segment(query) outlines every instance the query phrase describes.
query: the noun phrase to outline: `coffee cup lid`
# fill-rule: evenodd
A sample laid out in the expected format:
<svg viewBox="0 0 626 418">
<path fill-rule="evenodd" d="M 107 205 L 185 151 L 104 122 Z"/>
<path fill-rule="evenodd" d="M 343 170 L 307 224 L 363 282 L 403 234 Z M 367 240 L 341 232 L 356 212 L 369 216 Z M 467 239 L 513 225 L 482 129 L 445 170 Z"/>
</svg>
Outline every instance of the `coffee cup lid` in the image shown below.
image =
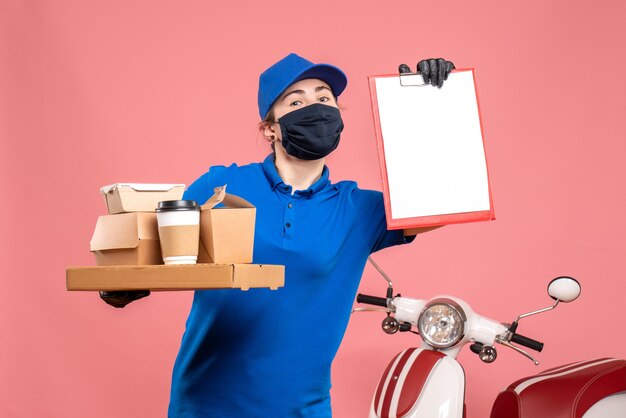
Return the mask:
<svg viewBox="0 0 626 418">
<path fill-rule="evenodd" d="M 167 211 L 192 210 L 200 210 L 200 208 L 195 200 L 172 200 L 168 201 L 163 201 L 159 202 L 157 207 L 156 212 Z"/>
</svg>

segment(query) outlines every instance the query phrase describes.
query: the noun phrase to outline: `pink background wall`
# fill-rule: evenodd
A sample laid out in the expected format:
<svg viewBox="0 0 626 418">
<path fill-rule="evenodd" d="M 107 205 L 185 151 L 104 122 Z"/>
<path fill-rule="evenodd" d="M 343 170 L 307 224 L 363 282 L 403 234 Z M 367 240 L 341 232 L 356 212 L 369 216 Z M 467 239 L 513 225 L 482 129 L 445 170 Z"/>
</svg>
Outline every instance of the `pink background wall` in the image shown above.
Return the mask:
<svg viewBox="0 0 626 418">
<path fill-rule="evenodd" d="M 426 297 L 448 292 L 465 298 L 478 312 L 503 321 L 549 303 L 544 288 L 552 277 L 565 273 L 579 278 L 585 288 L 579 301 L 544 316 L 527 319 L 519 331 L 546 342 L 539 369 L 514 352 L 501 350 L 498 362 L 486 366 L 466 351 L 460 358 L 467 371 L 469 418 L 485 417 L 498 391 L 514 379 L 563 363 L 598 356 L 626 356 L 623 306 L 626 296 L 625 138 L 626 117 L 626 5 L 613 1 L 494 1 L 400 2 L 364 1 L 274 2 L 35 1 L 3 0 L 0 4 L 0 232 L 2 276 L 0 283 L 0 417 L 157 417 L 166 415 L 171 371 L 192 297 L 191 292 L 159 293 L 119 311 L 103 304 L 94 293 L 65 292 L 65 266 L 94 264 L 88 245 L 97 217 L 106 211 L 97 189 L 110 182 L 191 182 L 211 165 L 259 161 L 269 152 L 257 130 L 256 90 L 258 73 L 291 50 L 318 62 L 329 62 L 344 68 L 351 82 L 342 99 L 346 128 L 342 144 L 329 160 L 332 180 L 354 179 L 364 188 L 381 189 L 366 75 L 393 72 L 401 61 L 413 66 L 421 57 L 444 56 L 462 67 L 476 67 L 497 221 L 453 226 L 420 237 L 413 245 L 384 251 L 376 257 L 405 296 Z M 334 366 L 333 404 L 336 417 L 364 417 L 379 375 L 393 354 L 417 340 L 411 335 L 386 336 L 379 330 L 380 315 L 362 314 L 352 320 Z M 382 293 L 385 283 L 368 268 L 360 291 Z"/>
</svg>

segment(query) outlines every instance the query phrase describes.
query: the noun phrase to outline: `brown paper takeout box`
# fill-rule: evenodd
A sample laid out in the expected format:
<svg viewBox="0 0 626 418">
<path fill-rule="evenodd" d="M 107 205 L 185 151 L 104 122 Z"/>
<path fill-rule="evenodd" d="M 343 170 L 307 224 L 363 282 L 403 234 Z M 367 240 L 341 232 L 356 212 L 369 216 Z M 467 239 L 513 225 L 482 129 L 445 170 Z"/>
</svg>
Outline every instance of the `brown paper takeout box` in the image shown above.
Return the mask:
<svg viewBox="0 0 626 418">
<path fill-rule="evenodd" d="M 251 263 L 253 258 L 253 252 L 255 225 L 256 209 L 253 205 L 240 197 L 226 193 L 226 186 L 215 188 L 215 194 L 201 207 L 200 228 L 201 239 L 198 258 L 198 263 L 216 263 L 220 264 L 241 263 Z M 222 202 L 223 207 L 215 208 Z"/>
<path fill-rule="evenodd" d="M 162 260 L 157 223 L 156 213 L 137 212 L 99 216 L 90 244 L 90 248 L 94 255 L 99 266 L 123 265 L 140 265 L 163 264 Z"/>
<path fill-rule="evenodd" d="M 112 266 L 68 267 L 66 271 L 66 286 L 68 291 L 103 291 L 126 290 L 141 290 L 145 289 L 157 291 L 238 288 L 242 290 L 247 290 L 251 288 L 269 288 L 273 290 L 284 286 L 284 276 L 285 266 L 279 265 L 238 264 L 198 264 L 194 265 Z"/>
<path fill-rule="evenodd" d="M 132 212 L 153 212 L 157 207 L 159 201 L 176 200 L 180 200 L 185 190 L 185 184 L 158 184 L 136 183 L 117 183 L 103 186 L 100 190 L 108 210 L 108 214 L 112 214 Z"/>
<path fill-rule="evenodd" d="M 163 265 L 155 209 L 159 200 L 181 200 L 184 188 L 184 184 L 178 195 L 146 199 L 153 203 L 143 201 L 138 205 L 133 200 L 141 195 L 141 201 L 145 196 L 142 191 L 129 191 L 125 196 L 123 187 L 116 187 L 104 193 L 111 214 L 99 217 L 90 245 L 99 266 L 71 267 L 66 268 L 66 286 L 69 291 L 155 290 L 159 291 L 238 288 L 244 290 L 251 288 L 269 288 L 274 290 L 284 285 L 285 266 L 279 265 L 250 264 L 252 259 L 256 210 L 253 205 L 236 196 L 226 194 L 224 187 L 216 189 L 216 193 L 201 209 L 201 233 L 199 262 L 208 260 L 216 263 L 187 265 Z M 223 203 L 225 207 L 215 208 L 219 203 Z"/>
</svg>

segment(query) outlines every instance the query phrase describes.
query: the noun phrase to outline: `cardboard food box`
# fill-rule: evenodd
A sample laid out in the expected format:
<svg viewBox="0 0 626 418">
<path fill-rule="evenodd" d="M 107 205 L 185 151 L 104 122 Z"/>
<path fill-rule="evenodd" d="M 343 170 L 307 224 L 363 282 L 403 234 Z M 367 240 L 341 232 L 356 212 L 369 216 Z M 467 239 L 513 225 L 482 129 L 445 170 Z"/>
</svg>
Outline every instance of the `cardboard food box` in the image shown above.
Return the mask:
<svg viewBox="0 0 626 418">
<path fill-rule="evenodd" d="M 100 216 L 90 243 L 91 251 L 95 254 L 96 262 L 99 266 L 124 265 L 140 265 L 163 264 L 159 239 L 156 213 L 136 212 Z"/>
<path fill-rule="evenodd" d="M 130 212 L 153 212 L 157 207 L 159 201 L 174 200 L 180 200 L 185 190 L 185 184 L 153 184 L 131 183 L 118 183 L 104 186 L 100 190 L 106 203 L 109 214 L 125 213 Z"/>
<path fill-rule="evenodd" d="M 218 289 L 237 288 L 243 290 L 247 290 L 251 288 L 269 288 L 274 290 L 284 286 L 284 276 L 285 266 L 279 265 L 238 264 L 197 264 L 191 265 L 131 266 L 106 266 L 68 267 L 66 271 L 66 286 L 68 291 L 88 291 L 141 290 L 145 289 L 163 291 L 207 289 Z"/>
<path fill-rule="evenodd" d="M 201 239 L 198 259 L 198 263 L 251 263 L 253 258 L 253 251 L 256 209 L 253 205 L 240 197 L 226 193 L 226 186 L 215 188 L 215 194 L 201 207 L 200 226 L 200 233 Z M 223 207 L 215 207 L 222 202 Z"/>
</svg>

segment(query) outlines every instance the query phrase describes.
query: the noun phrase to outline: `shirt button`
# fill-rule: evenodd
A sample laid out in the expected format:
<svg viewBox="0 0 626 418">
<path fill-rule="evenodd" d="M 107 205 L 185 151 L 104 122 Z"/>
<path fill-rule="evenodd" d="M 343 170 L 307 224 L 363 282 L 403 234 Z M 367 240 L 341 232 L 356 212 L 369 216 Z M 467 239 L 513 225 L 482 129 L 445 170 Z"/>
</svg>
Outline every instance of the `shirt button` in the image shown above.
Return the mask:
<svg viewBox="0 0 626 418">
<path fill-rule="evenodd" d="M 290 223 L 286 223 L 286 227 L 289 228 L 290 228 L 291 224 Z"/>
<path fill-rule="evenodd" d="M 289 206 L 287 207 L 291 209 L 293 206 L 292 202 L 291 204 L 290 202 L 287 206 Z"/>
</svg>

